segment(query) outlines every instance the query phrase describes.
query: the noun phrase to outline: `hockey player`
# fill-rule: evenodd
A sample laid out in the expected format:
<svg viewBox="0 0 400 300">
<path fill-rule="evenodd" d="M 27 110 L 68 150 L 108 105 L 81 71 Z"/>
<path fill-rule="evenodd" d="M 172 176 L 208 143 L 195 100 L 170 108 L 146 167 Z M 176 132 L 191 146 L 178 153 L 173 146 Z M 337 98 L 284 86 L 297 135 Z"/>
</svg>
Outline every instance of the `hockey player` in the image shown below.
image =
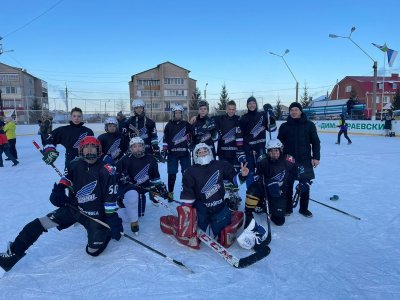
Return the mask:
<svg viewBox="0 0 400 300">
<path fill-rule="evenodd" d="M 216 129 L 215 119 L 208 116 L 209 110 L 209 105 L 207 101 L 202 100 L 198 102 L 198 115 L 192 118 L 191 120 L 194 146 L 200 143 L 204 143 L 211 147 L 214 158 L 216 157 L 216 153 L 215 149 L 214 144 L 218 137 L 217 135 L 218 133 Z"/>
<path fill-rule="evenodd" d="M 168 198 L 169 202 L 173 202 L 173 194 L 176 178 L 178 171 L 178 164 L 180 164 L 182 174 L 190 165 L 189 145 L 191 142 L 191 128 L 190 124 L 182 119 L 184 110 L 183 106 L 178 104 L 172 108 L 173 119 L 168 122 L 164 128 L 163 145 L 162 156 L 167 159 L 168 185 Z"/>
<path fill-rule="evenodd" d="M 80 141 L 78 149 L 79 159 L 72 160 L 68 168 L 68 174 L 55 184 L 49 199 L 58 209 L 40 218 L 36 218 L 25 226 L 12 243 L 9 243 L 7 251 L 0 254 L 0 270 L 9 271 L 23 257 L 30 246 L 45 232 L 55 227 L 59 230 L 65 229 L 77 222 L 83 225 L 87 232 L 88 241 L 86 247 L 87 255 L 97 256 L 105 250 L 111 238 L 119 240 L 123 231 L 122 223 L 116 212 L 116 196 L 117 191 L 116 184 L 115 169 L 101 160 L 101 145 L 95 137 L 85 137 Z M 84 214 L 107 223 L 111 230 L 83 215 Z M 65 192 L 67 188 L 74 191 L 67 196 Z"/>
<path fill-rule="evenodd" d="M 43 145 L 43 159 L 46 164 L 53 164 L 59 155 L 59 153 L 56 149 L 56 145 L 60 144 L 64 146 L 66 150 L 65 155 L 65 168 L 67 169 L 70 162 L 78 156 L 78 146 L 81 140 L 85 137 L 94 135 L 93 131 L 89 128 L 83 126 L 82 117 L 82 109 L 76 107 L 71 110 L 70 116 L 71 118 L 70 124 L 65 126 L 59 127 L 52 131 L 46 138 Z"/>
<path fill-rule="evenodd" d="M 9 145 L 7 137 L 3 129 L 5 125 L 5 123 L 4 122 L 0 120 L 0 167 L 3 167 L 3 161 L 2 157 L 3 151 L 9 160 L 13 161 L 13 165 L 11 166 L 15 166 L 19 164 L 19 161 L 14 157 L 10 151 L 10 145 Z"/>
<path fill-rule="evenodd" d="M 43 146 L 45 143 L 45 141 L 47 137 L 51 132 L 52 131 L 53 117 L 47 113 L 43 113 L 41 117 L 38 121 L 39 128 L 38 135 L 40 135 L 42 144 Z"/>
<path fill-rule="evenodd" d="M 266 207 L 265 198 L 267 199 L 271 221 L 280 226 L 284 224 L 285 220 L 286 205 L 287 201 L 286 196 L 286 190 L 289 174 L 293 168 L 295 162 L 293 157 L 289 155 L 283 156 L 283 144 L 277 139 L 273 139 L 268 141 L 266 149 L 267 149 L 267 156 L 260 161 L 257 165 L 256 178 L 255 182 L 251 184 L 246 193 L 245 214 L 245 228 L 248 226 L 253 218 L 253 213 L 257 207 L 263 208 L 263 212 L 267 212 Z"/>
<path fill-rule="evenodd" d="M 223 160 L 229 162 L 238 172 L 240 169 L 240 163 L 245 163 L 246 159 L 245 154 L 243 150 L 243 139 L 239 125 L 239 116 L 236 115 L 236 103 L 232 100 L 227 103 L 225 115 L 217 116 L 215 118 L 216 128 L 218 132 L 218 142 L 217 153 L 219 160 Z"/>
<path fill-rule="evenodd" d="M 247 188 L 251 182 L 252 182 L 257 159 L 265 153 L 266 137 L 266 130 L 272 131 L 276 130 L 276 122 L 269 112 L 259 112 L 256 98 L 252 96 L 247 99 L 247 104 L 248 112 L 241 117 L 239 121 L 239 125 L 244 139 L 244 149 L 250 172 L 247 182 Z"/>
<path fill-rule="evenodd" d="M 196 144 L 193 154 L 195 164 L 187 169 L 183 176 L 180 200 L 184 205 L 178 207 L 178 217 L 170 216 L 165 216 L 160 219 L 161 230 L 165 233 L 170 234 L 174 234 L 181 243 L 194 248 L 199 248 L 199 243 L 197 237 L 197 226 L 205 232 L 209 224 L 214 235 L 224 247 L 229 247 L 234 241 L 234 236 L 238 228 L 242 225 L 243 219 L 243 213 L 239 212 L 231 212 L 224 200 L 225 191 L 223 181 L 227 180 L 237 185 L 244 182 L 249 171 L 245 164 L 241 164 L 241 172 L 237 174 L 234 168 L 228 162 L 214 160 L 212 153 L 211 147 L 204 143 Z"/>
<path fill-rule="evenodd" d="M 145 147 L 143 139 L 139 137 L 133 137 L 130 142 L 130 153 L 122 157 L 117 164 L 117 172 L 120 176 L 119 183 L 119 194 L 123 200 L 123 208 L 118 211 L 123 220 L 130 223 L 132 232 L 137 233 L 139 229 L 138 217 L 144 216 L 146 202 L 145 193 L 149 192 L 153 192 L 160 195 L 164 198 L 168 198 L 168 193 L 165 184 L 160 180 L 160 176 L 156 159 L 151 155 L 145 153 Z"/>
<path fill-rule="evenodd" d="M 128 148 L 130 139 L 134 137 L 139 137 L 143 139 L 145 146 L 145 153 L 154 155 L 158 162 L 162 160 L 160 153 L 160 149 L 158 143 L 158 138 L 157 133 L 156 126 L 155 122 L 146 116 L 145 111 L 145 102 L 141 99 L 136 99 L 132 101 L 133 115 L 125 122 L 124 126 L 124 131 L 127 136 L 125 143 L 125 147 Z"/>
<path fill-rule="evenodd" d="M 103 152 L 105 154 L 104 159 L 107 162 L 114 165 L 115 161 L 120 158 L 127 151 L 122 140 L 122 134 L 118 130 L 118 124 L 117 119 L 113 117 L 109 117 L 104 121 L 105 127 L 105 133 L 101 134 L 98 138 L 102 146 Z"/>
</svg>

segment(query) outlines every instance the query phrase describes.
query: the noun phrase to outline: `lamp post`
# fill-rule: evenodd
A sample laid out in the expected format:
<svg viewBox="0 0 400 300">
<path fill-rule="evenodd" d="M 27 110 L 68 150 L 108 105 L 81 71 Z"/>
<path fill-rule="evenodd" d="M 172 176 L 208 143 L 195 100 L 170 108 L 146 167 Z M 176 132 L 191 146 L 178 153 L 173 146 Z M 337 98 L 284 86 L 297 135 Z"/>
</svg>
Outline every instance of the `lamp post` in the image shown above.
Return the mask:
<svg viewBox="0 0 400 300">
<path fill-rule="evenodd" d="M 296 83 L 296 102 L 298 102 L 298 92 L 299 84 L 291 69 L 287 63 L 284 57 L 284 56 L 290 52 L 289 49 L 286 49 L 284 53 L 281 55 L 277 54 L 273 52 L 268 52 L 272 55 L 278 56 L 278 57 L 282 58 L 283 61 L 293 77 Z"/>
<path fill-rule="evenodd" d="M 204 100 L 206 100 L 206 95 L 208 83 L 206 83 L 204 90 Z"/>
<path fill-rule="evenodd" d="M 364 50 L 351 38 L 352 33 L 356 30 L 356 27 L 352 27 L 349 36 L 341 36 L 334 34 L 329 34 L 330 39 L 331 38 L 344 38 L 349 40 L 355 45 L 368 57 L 373 61 L 374 78 L 373 81 L 373 95 L 371 113 L 371 120 L 375 120 L 376 118 L 376 99 L 377 79 L 377 61 L 375 60 Z"/>
</svg>

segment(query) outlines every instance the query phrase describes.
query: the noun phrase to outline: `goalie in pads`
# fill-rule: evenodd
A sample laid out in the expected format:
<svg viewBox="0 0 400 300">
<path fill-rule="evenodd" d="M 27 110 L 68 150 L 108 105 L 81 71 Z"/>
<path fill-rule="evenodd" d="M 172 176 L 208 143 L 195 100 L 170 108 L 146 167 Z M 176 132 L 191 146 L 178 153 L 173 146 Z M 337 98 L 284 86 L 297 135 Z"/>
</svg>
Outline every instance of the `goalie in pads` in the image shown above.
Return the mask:
<svg viewBox="0 0 400 300">
<path fill-rule="evenodd" d="M 205 232 L 210 225 L 213 234 L 224 247 L 228 247 L 232 245 L 235 240 L 237 229 L 243 224 L 243 213 L 238 211 L 231 212 L 224 200 L 225 190 L 223 181 L 227 180 L 237 185 L 244 182 L 249 171 L 245 164 L 241 164 L 241 172 L 237 175 L 233 166 L 226 162 L 214 160 L 212 153 L 211 147 L 203 143 L 197 144 L 193 152 L 194 164 L 185 171 L 182 181 L 182 190 L 180 198 L 184 205 L 177 207 L 178 217 L 170 215 L 161 217 L 160 222 L 161 229 L 164 233 L 173 235 L 183 244 L 193 248 L 198 249 L 200 243 L 197 237 L 197 226 Z"/>
</svg>

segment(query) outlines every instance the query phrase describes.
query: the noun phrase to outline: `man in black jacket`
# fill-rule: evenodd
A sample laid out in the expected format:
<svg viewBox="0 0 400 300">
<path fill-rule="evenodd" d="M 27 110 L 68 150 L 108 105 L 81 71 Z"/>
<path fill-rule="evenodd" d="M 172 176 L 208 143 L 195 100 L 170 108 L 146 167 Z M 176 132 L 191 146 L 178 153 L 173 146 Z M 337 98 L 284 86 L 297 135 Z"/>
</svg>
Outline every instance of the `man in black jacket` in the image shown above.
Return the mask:
<svg viewBox="0 0 400 300">
<path fill-rule="evenodd" d="M 289 215 L 293 212 L 292 197 L 293 199 L 293 187 L 295 179 L 299 181 L 297 188 L 300 195 L 300 205 L 299 212 L 306 217 L 312 217 L 312 213 L 308 209 L 311 180 L 315 178 L 313 169 L 319 165 L 320 157 L 320 143 L 315 124 L 307 119 L 306 115 L 303 114 L 301 105 L 294 101 L 289 107 L 289 115 L 286 122 L 281 125 L 279 129 L 278 138 L 284 145 L 283 152 L 294 157 L 297 166 L 293 168 L 288 180 L 287 191 L 286 190 L 287 201 L 286 214 Z"/>
</svg>

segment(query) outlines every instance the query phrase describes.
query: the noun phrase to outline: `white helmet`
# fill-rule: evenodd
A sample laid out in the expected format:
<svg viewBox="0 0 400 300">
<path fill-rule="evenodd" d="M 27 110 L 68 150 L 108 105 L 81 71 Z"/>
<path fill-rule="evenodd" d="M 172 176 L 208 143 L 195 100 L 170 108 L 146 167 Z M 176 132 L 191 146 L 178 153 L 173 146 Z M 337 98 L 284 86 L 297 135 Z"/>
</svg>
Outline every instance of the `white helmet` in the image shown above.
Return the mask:
<svg viewBox="0 0 400 300">
<path fill-rule="evenodd" d="M 204 143 L 200 143 L 196 145 L 193 151 L 193 155 L 194 163 L 197 164 L 202 165 L 206 165 L 208 164 L 214 159 L 213 156 L 211 147 Z M 206 156 L 199 157 L 198 155 L 198 151 L 203 148 L 207 149 L 208 153 Z"/>
<path fill-rule="evenodd" d="M 269 140 L 266 146 L 267 151 L 273 149 L 280 149 L 281 151 L 283 150 L 283 146 L 282 142 L 278 139 L 272 139 L 270 140 Z"/>
<path fill-rule="evenodd" d="M 141 99 L 134 99 L 132 102 L 132 109 L 134 109 L 138 107 L 142 107 L 145 108 L 145 104 L 143 100 Z"/>
<path fill-rule="evenodd" d="M 172 108 L 172 112 L 179 111 L 183 112 L 184 110 L 183 106 L 179 104 L 174 104 L 176 105 Z"/>
<path fill-rule="evenodd" d="M 130 141 L 129 146 L 130 150 L 132 146 L 133 145 L 137 144 L 141 144 L 143 150 L 139 152 L 134 152 L 131 150 L 131 154 L 132 153 L 134 157 L 139 158 L 144 156 L 145 151 L 145 147 L 144 140 L 140 137 L 133 137 Z"/>
<path fill-rule="evenodd" d="M 116 118 L 114 117 L 110 117 L 106 118 L 104 122 L 105 126 L 105 131 L 108 132 L 108 126 L 109 124 L 113 124 L 117 126 L 118 128 L 118 122 Z"/>
</svg>

